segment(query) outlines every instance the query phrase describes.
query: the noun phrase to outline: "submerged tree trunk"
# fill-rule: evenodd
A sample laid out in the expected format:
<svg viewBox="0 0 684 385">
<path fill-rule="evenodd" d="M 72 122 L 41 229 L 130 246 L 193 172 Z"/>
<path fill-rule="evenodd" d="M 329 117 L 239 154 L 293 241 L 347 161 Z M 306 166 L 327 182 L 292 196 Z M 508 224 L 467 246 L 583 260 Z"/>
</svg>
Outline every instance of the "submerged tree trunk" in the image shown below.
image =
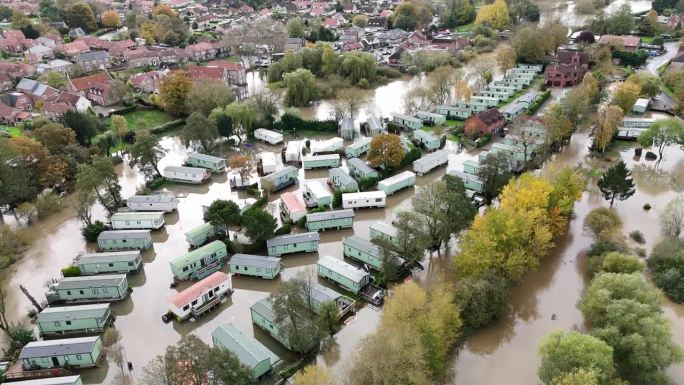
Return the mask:
<svg viewBox="0 0 684 385">
<path fill-rule="evenodd" d="M 38 302 L 28 291 L 23 285 L 19 285 L 20 290 L 21 290 L 37 310 L 39 312 L 43 310 L 43 308 Z"/>
</svg>

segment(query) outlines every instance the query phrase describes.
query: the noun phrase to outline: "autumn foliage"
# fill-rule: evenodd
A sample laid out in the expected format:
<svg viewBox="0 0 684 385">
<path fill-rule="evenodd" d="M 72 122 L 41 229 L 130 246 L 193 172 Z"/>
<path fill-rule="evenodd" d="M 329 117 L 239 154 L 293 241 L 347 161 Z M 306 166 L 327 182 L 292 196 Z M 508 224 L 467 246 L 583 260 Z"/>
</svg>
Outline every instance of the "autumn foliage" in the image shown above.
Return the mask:
<svg viewBox="0 0 684 385">
<path fill-rule="evenodd" d="M 381 167 L 387 169 L 394 169 L 400 165 L 405 153 L 400 137 L 398 135 L 390 134 L 382 134 L 374 137 L 371 142 L 367 160 L 375 167 Z"/>
</svg>

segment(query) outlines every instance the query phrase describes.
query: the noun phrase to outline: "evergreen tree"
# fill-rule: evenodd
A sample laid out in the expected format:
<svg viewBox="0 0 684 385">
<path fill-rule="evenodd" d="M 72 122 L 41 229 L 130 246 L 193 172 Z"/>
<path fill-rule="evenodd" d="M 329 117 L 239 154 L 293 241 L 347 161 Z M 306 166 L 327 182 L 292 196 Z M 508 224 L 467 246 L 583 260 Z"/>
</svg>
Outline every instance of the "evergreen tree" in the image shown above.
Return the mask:
<svg viewBox="0 0 684 385">
<path fill-rule="evenodd" d="M 606 200 L 610 201 L 610 207 L 612 208 L 615 199 L 622 200 L 626 200 L 634 194 L 635 190 L 635 186 L 632 178 L 631 177 L 631 172 L 627 169 L 626 165 L 623 161 L 619 161 L 618 163 L 608 169 L 598 182 L 598 186 L 602 194 Z"/>
</svg>

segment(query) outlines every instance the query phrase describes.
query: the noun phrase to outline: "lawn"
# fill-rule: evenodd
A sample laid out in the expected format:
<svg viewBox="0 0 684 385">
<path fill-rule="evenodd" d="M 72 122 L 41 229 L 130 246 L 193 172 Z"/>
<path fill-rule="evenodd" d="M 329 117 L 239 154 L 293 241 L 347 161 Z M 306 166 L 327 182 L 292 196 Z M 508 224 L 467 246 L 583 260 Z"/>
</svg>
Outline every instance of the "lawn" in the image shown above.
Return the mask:
<svg viewBox="0 0 684 385">
<path fill-rule="evenodd" d="M 16 137 L 23 136 L 23 131 L 21 127 L 17 126 L 12 126 L 0 125 L 0 131 L 8 132 L 11 137 Z"/>
<path fill-rule="evenodd" d="M 472 23 L 471 23 L 459 26 L 454 29 L 458 32 L 467 32 L 471 30 L 475 26 L 474 22 Z"/>
<path fill-rule="evenodd" d="M 149 129 L 174 120 L 174 118 L 162 111 L 156 110 L 136 110 L 123 115 L 127 122 L 130 130 L 135 131 L 137 128 L 137 122 L 142 121 L 146 124 L 148 129 Z M 107 126 L 111 127 L 111 116 L 106 120 Z"/>
</svg>

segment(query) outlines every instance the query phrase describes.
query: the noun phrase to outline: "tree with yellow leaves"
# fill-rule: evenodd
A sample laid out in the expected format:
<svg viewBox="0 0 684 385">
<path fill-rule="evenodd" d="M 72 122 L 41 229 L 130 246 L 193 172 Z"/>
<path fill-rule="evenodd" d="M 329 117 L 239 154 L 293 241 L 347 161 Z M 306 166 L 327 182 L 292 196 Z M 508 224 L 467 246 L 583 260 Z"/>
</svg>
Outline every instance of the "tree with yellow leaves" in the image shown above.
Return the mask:
<svg viewBox="0 0 684 385">
<path fill-rule="evenodd" d="M 374 137 L 371 142 L 368 154 L 368 161 L 375 167 L 380 167 L 386 169 L 395 169 L 400 165 L 405 155 L 404 149 L 400 137 L 394 134 L 382 134 Z"/>
<path fill-rule="evenodd" d="M 455 94 L 456 100 L 460 100 L 462 101 L 469 102 L 472 95 L 472 90 L 469 85 L 467 81 L 463 79 L 459 79 L 456 83 L 455 88 Z"/>
<path fill-rule="evenodd" d="M 641 88 L 636 81 L 626 81 L 617 87 L 613 96 L 612 104 L 619 106 L 622 110 L 624 114 L 629 113 L 637 100 L 641 92 Z"/>
<path fill-rule="evenodd" d="M 297 385 L 333 385 L 334 383 L 332 376 L 329 369 L 315 365 L 309 365 L 294 375 L 294 383 Z"/>
<path fill-rule="evenodd" d="M 103 27 L 109 28 L 113 28 L 117 27 L 121 24 L 121 20 L 119 15 L 116 11 L 112 10 L 110 10 L 102 13 L 101 18 L 101 23 Z"/>
<path fill-rule="evenodd" d="M 152 11 L 152 16 L 155 17 L 159 15 L 165 15 L 169 17 L 173 18 L 177 17 L 177 14 L 175 10 L 170 6 L 166 4 L 160 4 L 156 6 L 155 6 Z"/>
<path fill-rule="evenodd" d="M 515 67 L 517 58 L 515 50 L 509 46 L 504 46 L 497 50 L 496 55 L 496 59 L 500 69 L 506 74 L 508 69 Z"/>
<path fill-rule="evenodd" d="M 483 5 L 478 11 L 475 22 L 477 24 L 487 24 L 492 28 L 498 30 L 505 30 L 509 24 L 509 13 L 507 4 L 505 0 L 496 0 L 491 4 Z"/>
<path fill-rule="evenodd" d="M 594 133 L 594 147 L 599 150 L 603 154 L 610 143 L 619 125 L 622 121 L 624 116 L 623 111 L 619 106 L 611 105 L 601 111 L 599 117 L 599 122 L 596 127 Z"/>
</svg>

